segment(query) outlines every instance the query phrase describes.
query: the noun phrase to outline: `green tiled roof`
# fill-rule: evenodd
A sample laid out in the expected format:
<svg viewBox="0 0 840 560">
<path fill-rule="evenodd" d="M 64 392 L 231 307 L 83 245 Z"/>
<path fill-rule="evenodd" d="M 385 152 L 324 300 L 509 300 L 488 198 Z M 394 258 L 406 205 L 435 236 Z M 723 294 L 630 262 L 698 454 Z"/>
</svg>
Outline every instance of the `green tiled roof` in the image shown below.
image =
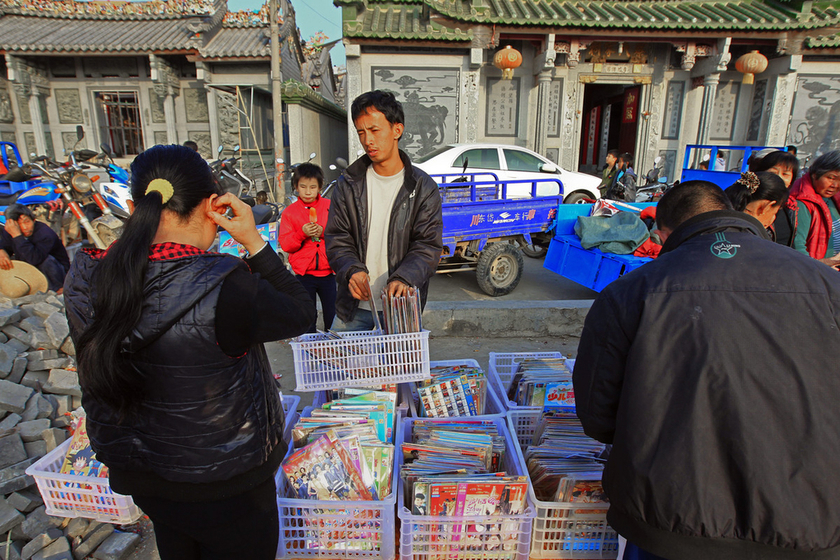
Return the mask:
<svg viewBox="0 0 840 560">
<path fill-rule="evenodd" d="M 427 17 L 423 17 L 424 4 L 422 2 L 396 0 L 388 4 L 368 3 L 363 11 L 362 16 L 353 21 L 344 20 L 344 35 L 349 37 L 372 38 L 385 38 L 396 40 L 470 41 L 473 33 L 469 30 L 453 29 L 443 26 Z"/>
<path fill-rule="evenodd" d="M 354 8 L 345 12 L 345 35 L 351 37 L 399 38 L 411 39 L 434 38 L 450 40 L 460 32 L 460 38 L 466 40 L 471 32 L 438 25 L 434 19 L 445 18 L 452 23 L 587 29 L 666 30 L 687 31 L 691 30 L 772 31 L 816 29 L 840 25 L 840 5 L 836 2 L 815 2 L 807 14 L 800 13 L 798 5 L 780 0 L 703 0 L 691 1 L 675 0 L 659 1 L 645 0 L 623 1 L 511 0 L 348 0 L 334 0 L 336 5 Z"/>
<path fill-rule="evenodd" d="M 809 48 L 836 48 L 840 47 L 840 34 L 833 34 L 829 35 L 823 35 L 805 38 L 805 46 Z"/>
</svg>

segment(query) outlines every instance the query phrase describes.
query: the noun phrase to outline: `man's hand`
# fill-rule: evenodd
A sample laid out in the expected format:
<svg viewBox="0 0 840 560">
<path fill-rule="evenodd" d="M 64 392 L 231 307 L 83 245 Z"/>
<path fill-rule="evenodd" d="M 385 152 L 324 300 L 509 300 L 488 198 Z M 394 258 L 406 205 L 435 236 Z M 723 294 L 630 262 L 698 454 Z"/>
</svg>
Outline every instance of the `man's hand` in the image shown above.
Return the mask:
<svg viewBox="0 0 840 560">
<path fill-rule="evenodd" d="M 0 269 L 5 270 L 10 270 L 13 266 L 9 255 L 5 250 L 0 249 Z"/>
<path fill-rule="evenodd" d="M 402 282 L 398 280 L 394 280 L 388 284 L 387 288 L 387 292 L 389 296 L 394 297 L 403 297 L 408 295 L 409 286 Z"/>
<path fill-rule="evenodd" d="M 358 300 L 366 301 L 370 299 L 369 281 L 369 277 L 367 273 L 363 271 L 359 271 L 352 275 L 349 282 L 349 288 L 352 297 Z"/>
<path fill-rule="evenodd" d="M 818 259 L 823 263 L 830 266 L 836 270 L 840 270 L 840 254 L 830 258 Z"/>
<path fill-rule="evenodd" d="M 7 219 L 4 228 L 7 233 L 14 238 L 21 235 L 21 231 L 18 224 L 16 220 Z"/>
</svg>

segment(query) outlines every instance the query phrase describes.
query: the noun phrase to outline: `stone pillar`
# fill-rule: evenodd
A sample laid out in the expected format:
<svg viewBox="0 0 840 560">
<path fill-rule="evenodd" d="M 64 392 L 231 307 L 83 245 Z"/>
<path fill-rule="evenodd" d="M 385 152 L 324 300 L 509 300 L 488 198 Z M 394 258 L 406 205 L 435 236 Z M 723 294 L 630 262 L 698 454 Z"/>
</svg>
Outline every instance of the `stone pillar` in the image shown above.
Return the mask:
<svg viewBox="0 0 840 560">
<path fill-rule="evenodd" d="M 720 79 L 720 73 L 713 73 L 706 76 L 703 83 L 704 87 L 702 106 L 698 131 L 697 143 L 702 145 L 708 142 L 714 107 L 716 94 Z"/>
<path fill-rule="evenodd" d="M 352 120 L 350 108 L 353 101 L 357 97 L 363 92 L 362 77 L 362 70 L 360 46 L 355 44 L 349 44 L 345 38 L 346 72 L 345 82 L 346 84 L 346 101 L 348 129 L 348 162 L 351 163 L 357 159 L 356 152 L 362 148 L 357 135 L 355 125 Z"/>
<path fill-rule="evenodd" d="M 167 135 L 168 142 L 171 144 L 178 144 L 175 109 L 174 102 L 174 93 L 171 87 L 167 89 L 164 101 L 164 113 L 166 121 Z"/>
<path fill-rule="evenodd" d="M 211 144 L 211 155 L 215 152 L 221 143 L 221 139 L 219 129 L 219 124 L 217 102 L 216 96 L 211 88 L 207 86 L 206 91 L 208 110 L 208 115 L 210 128 Z"/>
<path fill-rule="evenodd" d="M 45 155 L 47 151 L 46 133 L 43 123 L 43 117 L 41 112 L 40 95 L 38 88 L 31 88 L 29 98 L 29 106 L 36 146 L 37 155 Z"/>
<path fill-rule="evenodd" d="M 544 156 L 546 148 L 547 138 L 548 112 L 548 106 L 550 91 L 550 87 L 552 76 L 551 70 L 543 69 L 538 76 L 538 93 L 537 112 L 534 143 L 534 151 Z"/>
<path fill-rule="evenodd" d="M 461 130 L 459 126 L 458 142 L 465 143 L 474 143 L 478 140 L 479 134 L 478 124 L 480 119 L 479 97 L 480 93 L 481 69 L 483 62 L 484 48 L 470 48 L 470 56 L 469 71 L 463 73 L 461 106 L 466 106 L 463 122 L 465 127 Z"/>
</svg>

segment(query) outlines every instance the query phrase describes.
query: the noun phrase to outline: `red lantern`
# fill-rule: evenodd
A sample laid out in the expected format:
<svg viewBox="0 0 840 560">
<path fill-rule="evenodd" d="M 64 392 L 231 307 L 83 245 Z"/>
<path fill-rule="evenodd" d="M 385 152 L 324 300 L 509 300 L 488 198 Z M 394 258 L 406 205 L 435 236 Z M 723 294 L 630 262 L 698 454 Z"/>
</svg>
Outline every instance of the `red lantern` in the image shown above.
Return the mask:
<svg viewBox="0 0 840 560">
<path fill-rule="evenodd" d="M 761 73 L 767 69 L 768 65 L 768 59 L 758 51 L 755 50 L 740 57 L 735 64 L 736 70 L 744 74 L 743 81 L 744 84 L 754 84 L 754 74 Z"/>
<path fill-rule="evenodd" d="M 520 52 L 509 45 L 497 52 L 494 57 L 493 65 L 503 71 L 502 79 L 512 79 L 514 69 L 518 67 L 522 64 L 522 56 Z"/>
</svg>

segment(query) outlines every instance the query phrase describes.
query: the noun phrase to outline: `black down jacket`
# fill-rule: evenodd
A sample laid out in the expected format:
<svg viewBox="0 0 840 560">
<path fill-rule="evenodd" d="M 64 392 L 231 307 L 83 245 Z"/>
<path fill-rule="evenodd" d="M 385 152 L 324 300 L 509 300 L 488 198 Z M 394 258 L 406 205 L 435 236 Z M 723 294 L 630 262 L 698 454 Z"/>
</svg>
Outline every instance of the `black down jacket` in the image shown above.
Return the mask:
<svg viewBox="0 0 840 560">
<path fill-rule="evenodd" d="M 121 422 L 117 413 L 107 405 L 84 394 L 83 401 L 91 444 L 99 459 L 115 471 L 146 472 L 174 482 L 205 483 L 227 480 L 264 464 L 271 457 L 279 463 L 285 449 L 283 441 L 284 414 L 263 344 L 256 344 L 242 357 L 229 357 L 216 344 L 215 322 L 216 306 L 223 281 L 238 267 L 248 267 L 243 261 L 229 255 L 205 254 L 171 260 L 149 262 L 142 318 L 122 344 L 133 366 L 145 380 L 145 397 L 138 413 L 128 422 Z M 65 284 L 65 295 L 72 338 L 76 341 L 91 319 L 90 277 L 99 261 L 86 253 L 79 252 Z"/>
<path fill-rule="evenodd" d="M 400 150 L 400 156 L 405 167 L 404 182 L 394 202 L 389 222 L 388 247 L 389 282 L 399 280 L 420 290 L 422 302 L 425 306 L 429 280 L 434 274 L 442 252 L 442 233 L 443 227 L 440 196 L 437 183 L 421 170 L 412 166 L 408 156 Z M 367 203 L 366 172 L 372 161 L 365 154 L 346 169 L 338 180 L 332 196 L 329 217 L 324 236 L 327 256 L 331 268 L 335 271 L 337 284 L 336 314 L 345 322 L 353 318 L 360 302 L 350 295 L 349 282 L 352 275 L 361 271 L 366 272 L 367 239 L 369 228 Z"/>
<path fill-rule="evenodd" d="M 840 360 L 840 272 L 767 239 L 763 226 L 745 214 L 721 210 L 696 216 L 678 227 L 668 238 L 658 259 L 611 283 L 594 302 L 585 322 L 574 372 L 577 412 L 587 435 L 614 445 L 604 474 L 604 486 L 611 502 L 607 520 L 618 532 L 643 549 L 668 559 L 840 559 Z"/>
</svg>

